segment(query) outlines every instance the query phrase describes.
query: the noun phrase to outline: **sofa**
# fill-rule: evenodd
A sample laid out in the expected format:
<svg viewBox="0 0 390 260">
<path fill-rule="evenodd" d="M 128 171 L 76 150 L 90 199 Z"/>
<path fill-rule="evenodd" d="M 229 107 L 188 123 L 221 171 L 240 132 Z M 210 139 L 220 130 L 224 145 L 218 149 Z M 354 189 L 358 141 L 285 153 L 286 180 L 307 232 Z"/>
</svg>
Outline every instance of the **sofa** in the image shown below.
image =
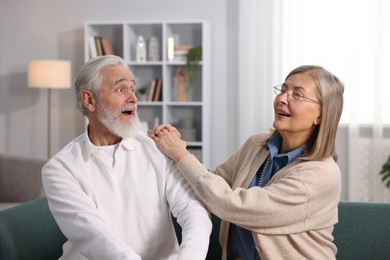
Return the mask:
<svg viewBox="0 0 390 260">
<path fill-rule="evenodd" d="M 58 227 L 48 207 L 47 199 L 43 197 L 6 210 L 0 211 L 0 259 L 15 260 L 46 260 L 57 259 L 62 253 L 62 246 L 66 239 Z M 337 260 L 363 260 L 372 259 L 379 260 L 390 259 L 390 204 L 386 203 L 377 203 L 351 202 L 343 201 L 339 203 L 339 223 L 335 225 L 334 234 L 334 241 L 338 248 Z M 211 260 L 216 260 L 221 259 L 221 248 L 219 244 L 218 239 L 220 220 L 216 217 L 212 215 L 213 229 L 210 239 L 209 251 L 206 259 Z M 174 220 L 175 227 L 180 241 L 180 228 Z"/>
<path fill-rule="evenodd" d="M 60 230 L 55 221 L 49 209 L 46 196 L 32 201 L 24 203 L 15 207 L 0 211 L 0 260 L 51 260 L 58 259 L 62 254 L 62 246 L 67 240 Z M 212 219 L 214 228 L 210 238 L 209 250 L 207 259 L 221 259 L 221 248 L 218 241 L 219 226 L 220 220 L 216 217 L 212 215 Z M 178 236 L 178 240 L 181 241 L 181 228 L 173 218 L 173 223 Z"/>
<path fill-rule="evenodd" d="M 42 197 L 45 195 L 42 182 L 41 174 L 41 170 L 47 159 L 42 159 L 23 156 L 11 155 L 0 153 L 0 210 L 7 208 L 32 200 Z"/>
</svg>

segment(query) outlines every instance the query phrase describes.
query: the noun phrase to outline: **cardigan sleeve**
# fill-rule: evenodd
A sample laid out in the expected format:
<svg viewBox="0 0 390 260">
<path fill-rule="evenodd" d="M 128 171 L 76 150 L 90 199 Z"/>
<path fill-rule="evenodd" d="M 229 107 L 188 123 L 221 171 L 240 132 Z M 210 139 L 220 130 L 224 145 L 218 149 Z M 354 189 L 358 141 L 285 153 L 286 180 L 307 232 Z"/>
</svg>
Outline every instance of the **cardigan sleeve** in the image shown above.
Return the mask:
<svg viewBox="0 0 390 260">
<path fill-rule="evenodd" d="M 283 168 L 273 177 L 268 185 L 264 188 L 256 187 L 251 188 L 241 187 L 232 188 L 233 184 L 242 174 L 246 176 L 253 173 L 247 171 L 246 163 L 235 162 L 228 165 L 236 165 L 232 168 L 223 166 L 216 168 L 226 172 L 221 173 L 217 170 L 214 174 L 210 172 L 192 155 L 188 155 L 178 162 L 178 167 L 189 183 L 198 197 L 210 211 L 224 220 L 235 224 L 255 232 L 267 234 L 289 234 L 317 228 L 327 227 L 337 222 L 337 205 L 340 193 L 340 172 L 334 161 L 320 162 L 309 162 L 293 163 Z M 230 175 L 235 175 L 235 180 L 226 181 L 222 176 Z M 241 157 L 236 155 L 232 159 Z M 227 172 L 232 169 L 236 172 Z"/>
</svg>

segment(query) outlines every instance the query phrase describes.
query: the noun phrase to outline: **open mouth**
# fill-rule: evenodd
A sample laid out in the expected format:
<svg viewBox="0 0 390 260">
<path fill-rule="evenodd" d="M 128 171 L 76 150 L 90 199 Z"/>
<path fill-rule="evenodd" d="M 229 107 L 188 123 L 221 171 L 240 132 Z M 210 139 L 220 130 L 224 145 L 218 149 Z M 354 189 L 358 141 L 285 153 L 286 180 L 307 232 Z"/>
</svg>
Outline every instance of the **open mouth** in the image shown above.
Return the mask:
<svg viewBox="0 0 390 260">
<path fill-rule="evenodd" d="M 280 116 L 291 117 L 291 115 L 286 112 L 282 110 L 280 110 L 276 113 Z"/>
<path fill-rule="evenodd" d="M 122 113 L 123 115 L 128 116 L 134 116 L 135 114 L 135 110 L 133 109 L 129 109 L 131 110 L 123 110 Z"/>
<path fill-rule="evenodd" d="M 291 116 L 288 114 L 282 113 L 278 113 L 278 115 L 289 117 Z"/>
<path fill-rule="evenodd" d="M 134 110 L 124 110 L 126 111 L 122 111 L 122 115 L 123 114 L 127 116 L 133 116 L 134 114 Z"/>
</svg>

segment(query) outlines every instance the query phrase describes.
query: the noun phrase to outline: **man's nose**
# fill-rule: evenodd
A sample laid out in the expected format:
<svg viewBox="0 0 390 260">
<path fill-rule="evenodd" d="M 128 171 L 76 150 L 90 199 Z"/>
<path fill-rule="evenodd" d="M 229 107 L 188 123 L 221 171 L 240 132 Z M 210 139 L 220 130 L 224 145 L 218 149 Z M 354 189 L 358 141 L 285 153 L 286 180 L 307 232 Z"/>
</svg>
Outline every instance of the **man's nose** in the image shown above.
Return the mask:
<svg viewBox="0 0 390 260">
<path fill-rule="evenodd" d="M 130 94 L 128 94 L 127 101 L 127 103 L 138 103 L 138 99 L 134 91 L 129 91 Z"/>
</svg>

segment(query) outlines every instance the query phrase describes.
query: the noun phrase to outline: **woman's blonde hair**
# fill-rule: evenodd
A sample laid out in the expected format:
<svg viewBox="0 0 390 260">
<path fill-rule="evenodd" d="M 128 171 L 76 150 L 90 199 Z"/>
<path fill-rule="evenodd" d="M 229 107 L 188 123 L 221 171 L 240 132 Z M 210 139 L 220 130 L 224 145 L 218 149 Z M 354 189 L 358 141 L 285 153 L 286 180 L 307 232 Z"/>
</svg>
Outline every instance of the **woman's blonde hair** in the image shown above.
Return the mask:
<svg viewBox="0 0 390 260">
<path fill-rule="evenodd" d="M 338 157 L 336 151 L 336 137 L 339 121 L 342 113 L 343 105 L 344 84 L 334 75 L 320 66 L 312 65 L 304 65 L 293 70 L 287 75 L 286 79 L 292 75 L 304 73 L 308 74 L 312 78 L 316 85 L 318 98 L 321 103 L 321 123 L 317 125 L 311 136 L 306 144 L 305 153 L 299 158 L 305 160 L 321 160 L 331 156 L 337 161 Z"/>
</svg>

